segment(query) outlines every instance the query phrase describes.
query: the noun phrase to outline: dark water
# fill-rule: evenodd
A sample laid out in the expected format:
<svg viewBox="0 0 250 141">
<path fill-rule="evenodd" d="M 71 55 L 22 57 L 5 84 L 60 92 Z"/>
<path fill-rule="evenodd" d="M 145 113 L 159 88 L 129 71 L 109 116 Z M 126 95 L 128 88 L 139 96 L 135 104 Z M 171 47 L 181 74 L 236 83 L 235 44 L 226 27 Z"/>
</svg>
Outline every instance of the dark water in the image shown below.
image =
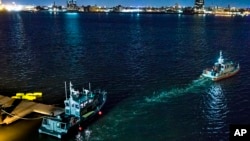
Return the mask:
<svg viewBox="0 0 250 141">
<path fill-rule="evenodd" d="M 17 92 L 42 91 L 44 95 L 42 103 L 55 104 L 61 104 L 65 98 L 64 89 L 64 81 L 70 81 L 77 87 L 87 86 L 88 82 L 92 82 L 92 87 L 105 89 L 108 93 L 108 100 L 104 108 L 102 117 L 90 124 L 88 128 L 92 131 L 90 140 L 121 141 L 133 140 L 138 141 L 181 141 L 186 140 L 195 141 L 227 141 L 229 137 L 229 124 L 249 124 L 250 106 L 250 68 L 249 64 L 250 38 L 250 17 L 226 17 L 153 14 L 100 14 L 81 13 L 77 14 L 57 13 L 1 13 L 0 18 L 0 89 L 2 95 L 11 96 Z M 39 121 L 19 121 L 8 127 L 0 127 L 0 135 L 2 140 L 15 141 L 23 140 L 28 141 L 54 141 L 56 138 L 38 134 Z M 198 79 L 203 69 L 212 65 L 216 60 L 221 49 L 226 57 L 240 62 L 241 68 L 240 73 L 233 77 L 216 83 L 203 79 Z"/>
</svg>

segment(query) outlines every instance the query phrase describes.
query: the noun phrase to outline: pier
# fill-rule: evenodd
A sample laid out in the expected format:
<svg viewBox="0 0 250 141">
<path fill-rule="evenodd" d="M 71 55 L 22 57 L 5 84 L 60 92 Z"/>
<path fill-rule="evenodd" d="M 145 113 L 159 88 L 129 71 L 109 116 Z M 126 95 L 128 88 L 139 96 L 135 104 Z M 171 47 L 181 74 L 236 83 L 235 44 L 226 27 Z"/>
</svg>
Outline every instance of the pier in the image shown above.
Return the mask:
<svg viewBox="0 0 250 141">
<path fill-rule="evenodd" d="M 0 118 L 0 124 L 5 124 L 7 125 L 12 123 L 20 119 L 24 119 L 25 116 L 34 112 L 34 113 L 38 113 L 43 115 L 46 116 L 55 116 L 59 115 L 64 112 L 64 108 L 57 107 L 53 105 L 48 105 L 31 101 L 19 99 L 14 99 L 6 96 L 0 95 Z M 7 108 L 12 108 L 10 109 L 12 110 L 7 112 L 5 109 Z M 5 117 L 2 115 L 6 115 Z"/>
</svg>

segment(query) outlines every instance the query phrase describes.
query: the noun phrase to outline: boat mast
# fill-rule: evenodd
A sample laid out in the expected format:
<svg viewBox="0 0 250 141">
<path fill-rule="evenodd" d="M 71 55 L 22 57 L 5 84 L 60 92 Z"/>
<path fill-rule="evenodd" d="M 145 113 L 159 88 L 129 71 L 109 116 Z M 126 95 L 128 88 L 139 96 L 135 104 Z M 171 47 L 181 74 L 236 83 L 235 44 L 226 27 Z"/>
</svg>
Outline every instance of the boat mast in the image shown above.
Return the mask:
<svg viewBox="0 0 250 141">
<path fill-rule="evenodd" d="M 220 56 L 218 60 L 219 65 L 220 64 L 223 64 L 224 62 L 223 56 L 222 55 L 222 51 L 220 51 Z"/>
<path fill-rule="evenodd" d="M 65 80 L 65 91 L 66 101 L 68 99 L 67 96 L 67 85 Z"/>
<path fill-rule="evenodd" d="M 73 104 L 72 99 L 72 95 L 73 97 L 72 92 L 73 91 L 72 88 L 73 90 L 72 86 L 73 86 L 70 80 L 69 84 L 69 88 L 70 96 L 68 102 L 69 102 L 69 106 L 68 106 L 70 111 L 70 115 L 74 114 L 73 113 L 72 108 L 72 102 Z"/>
<path fill-rule="evenodd" d="M 72 83 L 70 81 L 70 89 L 69 87 L 70 91 L 70 95 L 72 95 Z"/>
<path fill-rule="evenodd" d="M 0 123 L 1 125 L 3 121 L 2 112 L 2 105 L 0 105 Z"/>
</svg>

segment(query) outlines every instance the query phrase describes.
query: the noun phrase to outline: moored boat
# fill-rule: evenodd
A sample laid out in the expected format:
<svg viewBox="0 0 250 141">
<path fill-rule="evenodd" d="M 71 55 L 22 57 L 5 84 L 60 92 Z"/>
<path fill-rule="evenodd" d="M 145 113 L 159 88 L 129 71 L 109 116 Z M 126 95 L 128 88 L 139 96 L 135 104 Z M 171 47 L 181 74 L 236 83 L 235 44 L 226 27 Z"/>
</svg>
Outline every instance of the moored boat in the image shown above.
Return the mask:
<svg viewBox="0 0 250 141">
<path fill-rule="evenodd" d="M 40 128 L 39 129 L 39 133 L 41 133 L 53 136 L 59 138 L 61 138 L 68 133 L 68 132 L 71 128 L 75 127 L 88 119 L 93 116 L 97 114 L 101 114 L 101 109 L 105 103 L 106 101 L 107 96 L 107 92 L 99 90 L 97 90 L 91 91 L 90 87 L 89 85 L 89 89 L 82 89 L 82 91 L 75 90 L 72 86 L 73 86 L 70 82 L 69 91 L 70 93 L 68 98 L 67 93 L 66 82 L 65 85 L 65 90 L 66 98 L 64 102 L 65 106 L 65 112 L 60 115 L 56 116 L 44 117 Z"/>
<path fill-rule="evenodd" d="M 222 51 L 220 51 L 220 57 L 219 57 L 217 62 L 216 62 L 212 68 L 208 68 L 204 70 L 203 71 L 202 76 L 205 77 L 209 78 L 214 81 L 218 81 L 232 76 L 239 72 L 240 68 L 240 67 L 239 63 L 236 63 L 232 61 L 225 61 L 222 55 Z"/>
</svg>

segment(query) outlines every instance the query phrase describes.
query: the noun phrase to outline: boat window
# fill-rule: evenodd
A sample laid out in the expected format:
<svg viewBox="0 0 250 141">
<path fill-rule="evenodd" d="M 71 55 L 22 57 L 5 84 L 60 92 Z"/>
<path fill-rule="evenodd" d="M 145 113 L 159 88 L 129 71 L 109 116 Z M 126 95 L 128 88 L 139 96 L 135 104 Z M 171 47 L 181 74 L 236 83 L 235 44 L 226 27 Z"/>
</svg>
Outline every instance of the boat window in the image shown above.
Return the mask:
<svg viewBox="0 0 250 141">
<path fill-rule="evenodd" d="M 70 114 L 70 110 L 68 109 L 65 110 L 66 114 Z"/>
<path fill-rule="evenodd" d="M 65 102 L 65 106 L 69 106 L 69 103 L 67 102 Z"/>
<path fill-rule="evenodd" d="M 61 123 L 61 127 L 60 128 L 62 129 L 66 129 L 66 124 L 65 123 Z"/>
<path fill-rule="evenodd" d="M 46 125 L 48 124 L 48 119 L 43 119 L 43 124 L 47 124 Z"/>
<path fill-rule="evenodd" d="M 75 108 L 79 109 L 79 105 L 75 105 Z"/>
</svg>

